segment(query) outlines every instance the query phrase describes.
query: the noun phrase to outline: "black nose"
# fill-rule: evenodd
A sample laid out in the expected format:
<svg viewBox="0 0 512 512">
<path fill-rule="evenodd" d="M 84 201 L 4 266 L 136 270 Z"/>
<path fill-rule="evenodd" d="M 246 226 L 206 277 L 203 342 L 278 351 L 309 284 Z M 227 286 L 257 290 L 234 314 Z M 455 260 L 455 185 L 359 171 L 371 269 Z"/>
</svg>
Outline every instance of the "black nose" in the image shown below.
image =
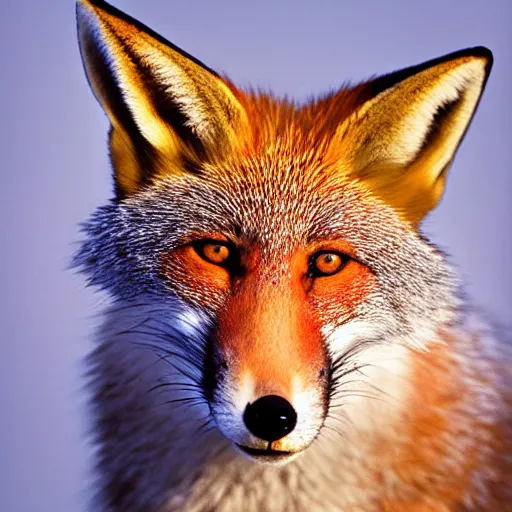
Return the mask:
<svg viewBox="0 0 512 512">
<path fill-rule="evenodd" d="M 297 415 L 291 404 L 285 399 L 276 395 L 268 395 L 260 398 L 251 404 L 248 404 L 244 413 L 244 421 L 250 432 L 259 438 L 271 442 L 280 439 L 292 431 L 295 427 L 297 420 Z"/>
</svg>

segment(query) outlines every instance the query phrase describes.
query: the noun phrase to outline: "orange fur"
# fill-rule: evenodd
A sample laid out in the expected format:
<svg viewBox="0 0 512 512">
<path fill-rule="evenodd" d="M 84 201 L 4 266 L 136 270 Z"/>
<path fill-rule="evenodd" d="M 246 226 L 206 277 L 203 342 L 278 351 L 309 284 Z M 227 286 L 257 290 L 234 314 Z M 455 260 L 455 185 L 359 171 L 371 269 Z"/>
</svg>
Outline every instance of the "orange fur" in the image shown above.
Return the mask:
<svg viewBox="0 0 512 512">
<path fill-rule="evenodd" d="M 412 361 L 411 376 L 411 386 L 412 394 L 403 417 L 403 444 L 397 443 L 395 439 L 389 442 L 380 443 L 375 447 L 384 470 L 391 470 L 414 491 L 394 500 L 383 500 L 381 509 L 392 511 L 458 511 L 466 510 L 462 504 L 467 493 L 473 486 L 472 479 L 477 472 L 493 473 L 495 476 L 485 512 L 503 512 L 508 478 L 512 477 L 512 464 L 507 455 L 512 449 L 511 425 L 504 422 L 497 427 L 490 427 L 474 416 L 456 412 L 457 408 L 466 400 L 471 388 L 465 384 L 462 370 L 449 344 L 456 342 L 444 333 L 440 343 L 433 343 L 429 351 L 416 354 Z M 440 463 L 450 457 L 454 435 L 457 441 L 468 445 L 457 461 L 457 466 L 445 467 Z M 480 375 L 483 386 L 492 385 L 484 375 Z M 488 450 L 497 455 L 487 460 Z"/>
<path fill-rule="evenodd" d="M 263 273 L 251 270 L 237 286 L 236 297 L 226 303 L 221 315 L 217 337 L 219 345 L 226 357 L 236 369 L 236 374 L 242 376 L 248 373 L 252 375 L 260 397 L 266 394 L 279 394 L 290 398 L 294 375 L 300 375 L 304 385 L 315 381 L 320 370 L 325 367 L 326 357 L 319 329 L 320 325 L 313 317 L 306 301 L 301 281 L 301 274 L 277 275 L 273 272 Z"/>
<path fill-rule="evenodd" d="M 187 506 L 201 501 L 194 493 L 210 492 L 208 506 L 240 511 L 244 492 L 250 501 L 252 481 L 239 493 L 224 477 L 224 452 L 209 453 L 212 445 L 234 446 L 261 462 L 289 462 L 304 451 L 316 489 L 305 490 L 298 483 L 304 471 L 298 464 L 273 475 L 283 494 L 301 493 L 300 510 L 306 510 L 315 492 L 327 510 L 352 501 L 375 510 L 406 512 L 461 512 L 468 508 L 497 512 L 510 503 L 506 479 L 512 479 L 510 412 L 512 408 L 508 370 L 493 362 L 491 333 L 477 330 L 459 309 L 457 286 L 448 263 L 419 234 L 419 223 L 442 197 L 447 172 L 475 112 L 492 65 L 492 54 L 485 48 L 468 49 L 325 95 L 302 104 L 253 90 L 244 91 L 131 18 L 98 0 L 78 1 L 80 47 L 90 84 L 111 122 L 110 146 L 118 201 L 93 220 L 79 260 L 95 283 L 101 283 L 119 301 L 150 290 L 161 303 L 140 324 L 144 329 L 116 333 L 151 337 L 149 347 L 178 340 L 173 364 L 190 366 L 180 377 L 190 379 L 179 392 L 195 390 L 224 438 L 200 445 L 204 432 L 194 431 L 192 439 L 174 433 L 187 425 L 171 423 L 181 415 L 175 410 L 151 423 L 153 411 L 148 405 L 146 418 L 134 438 L 104 431 L 102 441 L 121 461 L 117 472 L 105 469 L 115 488 L 112 510 L 127 510 L 147 490 L 138 488 L 131 503 L 123 494 L 127 485 L 117 485 L 117 475 L 126 469 L 124 454 L 144 453 L 144 478 L 153 483 L 154 467 L 165 468 L 179 456 L 176 474 L 194 475 L 190 484 L 184 479 L 155 485 L 158 500 L 187 500 Z M 226 473 L 241 482 L 250 463 L 229 451 Z M 324 272 L 313 266 L 328 251 L 347 264 Z M 146 388 L 137 404 L 104 409 L 117 420 L 127 411 L 137 410 L 149 401 Z M 222 242 L 226 259 L 207 256 L 198 249 L 211 241 Z M 267 471 L 253 472 L 260 485 L 258 504 L 266 504 Z M 274 423 L 275 437 L 249 423 L 283 421 L 289 421 L 287 430 Z M 394 398 L 393 407 L 370 404 L 373 390 Z M 322 452 L 329 428 L 343 435 Z M 348 496 L 331 496 L 331 475 Z M 345 433 L 357 449 L 344 452 Z M 135 382 L 127 377 L 116 397 Z M 112 373 L 117 378 L 133 371 L 130 367 Z M 261 406 L 272 415 L 247 413 Z M 108 364 L 121 364 L 124 357 L 110 358 Z M 151 315 L 166 317 L 153 326 Z M 128 439 L 128 449 L 115 449 Z M 146 457 L 148 438 L 153 451 Z M 168 401 L 175 406 L 183 396 Z"/>
</svg>

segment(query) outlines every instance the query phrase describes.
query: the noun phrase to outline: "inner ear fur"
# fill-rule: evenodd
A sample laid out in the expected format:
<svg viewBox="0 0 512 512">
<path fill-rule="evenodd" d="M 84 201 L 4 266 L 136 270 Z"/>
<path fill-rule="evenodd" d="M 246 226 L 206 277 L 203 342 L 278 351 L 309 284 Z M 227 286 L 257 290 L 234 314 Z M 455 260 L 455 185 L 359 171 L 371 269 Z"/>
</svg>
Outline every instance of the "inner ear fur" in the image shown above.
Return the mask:
<svg viewBox="0 0 512 512">
<path fill-rule="evenodd" d="M 365 93 L 369 98 L 352 113 L 338 128 L 331 144 L 330 150 L 348 174 L 356 178 L 396 209 L 402 217 L 416 226 L 437 203 L 443 194 L 448 169 L 475 113 L 492 65 L 492 54 L 487 48 L 478 47 L 464 50 L 372 80 L 364 85 Z"/>
<path fill-rule="evenodd" d="M 102 1 L 80 0 L 77 4 L 78 31 L 81 52 L 88 80 L 95 95 L 111 122 L 110 150 L 119 196 L 132 194 L 159 173 L 181 172 L 183 160 L 217 158 L 237 141 L 235 134 L 246 121 L 246 115 L 235 95 L 235 88 L 206 66 L 134 19 Z"/>
</svg>

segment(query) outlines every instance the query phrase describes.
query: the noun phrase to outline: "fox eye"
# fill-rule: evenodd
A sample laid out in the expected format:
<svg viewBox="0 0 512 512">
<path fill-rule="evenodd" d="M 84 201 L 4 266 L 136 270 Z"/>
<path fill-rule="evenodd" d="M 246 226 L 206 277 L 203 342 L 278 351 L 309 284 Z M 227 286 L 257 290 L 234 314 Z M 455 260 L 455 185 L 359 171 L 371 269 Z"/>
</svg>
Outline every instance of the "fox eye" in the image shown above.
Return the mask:
<svg viewBox="0 0 512 512">
<path fill-rule="evenodd" d="M 230 248 L 225 244 L 221 242 L 208 241 L 197 244 L 194 246 L 196 251 L 200 257 L 209 262 L 216 265 L 221 265 L 225 264 L 230 257 L 231 253 Z"/>
<path fill-rule="evenodd" d="M 315 277 L 330 276 L 335 274 L 342 270 L 349 261 L 349 257 L 343 254 L 335 252 L 320 252 L 313 255 L 310 259 L 309 264 L 308 275 L 311 277 Z"/>
</svg>

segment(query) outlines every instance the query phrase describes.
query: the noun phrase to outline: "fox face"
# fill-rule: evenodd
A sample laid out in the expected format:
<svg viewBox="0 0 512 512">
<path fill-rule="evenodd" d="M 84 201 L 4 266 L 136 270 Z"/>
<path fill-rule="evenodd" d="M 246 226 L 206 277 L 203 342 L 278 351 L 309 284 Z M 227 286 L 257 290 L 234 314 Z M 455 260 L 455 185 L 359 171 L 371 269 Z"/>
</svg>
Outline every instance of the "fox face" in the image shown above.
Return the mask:
<svg viewBox="0 0 512 512">
<path fill-rule="evenodd" d="M 210 422 L 244 458 L 268 464 L 285 464 L 304 452 L 329 429 L 363 434 L 378 425 L 378 410 L 396 413 L 407 400 L 411 355 L 440 340 L 442 327 L 453 323 L 458 305 L 456 281 L 443 256 L 420 232 L 420 221 L 440 200 L 450 164 L 476 109 L 492 63 L 491 53 L 483 48 L 468 49 L 351 87 L 303 105 L 240 89 L 147 28 L 104 3 L 81 0 L 78 5 L 80 47 L 88 79 L 111 124 L 109 144 L 115 181 L 116 200 L 98 211 L 84 228 L 87 236 L 75 260 L 93 284 L 111 293 L 118 317 L 135 308 L 146 309 L 124 329 L 139 343 L 156 352 L 170 364 L 164 371 L 148 377 L 155 387 L 169 385 L 170 400 L 196 400 L 204 421 Z"/>
</svg>

